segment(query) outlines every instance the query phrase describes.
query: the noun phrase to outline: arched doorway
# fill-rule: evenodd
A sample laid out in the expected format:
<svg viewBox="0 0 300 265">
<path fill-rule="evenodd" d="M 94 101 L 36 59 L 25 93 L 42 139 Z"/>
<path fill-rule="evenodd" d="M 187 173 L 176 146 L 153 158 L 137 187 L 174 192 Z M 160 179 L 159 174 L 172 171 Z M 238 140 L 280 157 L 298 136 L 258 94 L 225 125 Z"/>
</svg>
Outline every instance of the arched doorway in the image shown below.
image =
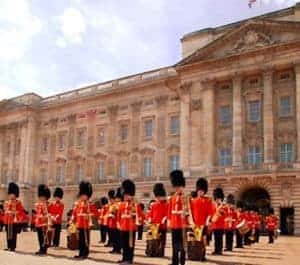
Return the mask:
<svg viewBox="0 0 300 265">
<path fill-rule="evenodd" d="M 243 203 L 245 207 L 255 207 L 259 210 L 260 214 L 264 215 L 268 214 L 268 211 L 271 205 L 271 199 L 269 194 L 267 190 L 262 187 L 258 186 L 252 186 L 247 188 L 241 192 L 239 198 Z"/>
</svg>

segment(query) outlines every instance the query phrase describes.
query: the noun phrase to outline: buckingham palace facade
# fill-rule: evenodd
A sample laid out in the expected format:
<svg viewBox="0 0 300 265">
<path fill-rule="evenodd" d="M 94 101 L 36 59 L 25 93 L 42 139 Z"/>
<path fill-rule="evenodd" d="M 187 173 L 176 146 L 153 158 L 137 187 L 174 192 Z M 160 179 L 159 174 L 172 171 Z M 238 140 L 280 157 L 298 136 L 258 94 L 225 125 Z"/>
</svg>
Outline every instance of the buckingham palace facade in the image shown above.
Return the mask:
<svg viewBox="0 0 300 265">
<path fill-rule="evenodd" d="M 181 39 L 182 49 L 182 59 L 175 65 L 81 88 L 76 90 L 44 98 L 32 93 L 0 101 L 0 199 L 5 199 L 8 181 L 17 181 L 21 187 L 21 196 L 27 209 L 31 209 L 36 197 L 36 186 L 44 182 L 51 187 L 60 186 L 64 187 L 66 208 L 70 208 L 76 196 L 78 182 L 84 179 L 94 183 L 94 198 L 99 197 L 128 177 L 136 181 L 139 200 L 147 202 L 152 196 L 152 185 L 157 181 L 164 182 L 169 187 L 168 175 L 171 169 L 181 168 L 187 178 L 187 189 L 192 190 L 198 176 L 207 176 L 211 190 L 219 185 L 227 193 L 234 193 L 237 199 L 253 200 L 262 207 L 271 205 L 280 217 L 281 229 L 287 234 L 300 234 L 300 3 L 292 7 L 243 21 L 214 28 L 210 28 L 187 34 Z"/>
</svg>

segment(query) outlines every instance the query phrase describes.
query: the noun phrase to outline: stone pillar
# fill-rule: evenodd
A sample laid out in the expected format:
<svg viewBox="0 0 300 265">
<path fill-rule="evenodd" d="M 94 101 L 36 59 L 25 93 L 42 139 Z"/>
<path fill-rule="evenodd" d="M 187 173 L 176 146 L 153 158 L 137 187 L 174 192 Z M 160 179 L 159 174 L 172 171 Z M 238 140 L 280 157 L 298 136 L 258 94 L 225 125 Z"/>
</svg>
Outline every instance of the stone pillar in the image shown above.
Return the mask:
<svg viewBox="0 0 300 265">
<path fill-rule="evenodd" d="M 242 105 L 241 101 L 242 101 L 241 95 L 242 85 L 242 80 L 241 76 L 234 76 L 233 81 L 233 115 L 232 117 L 233 125 L 232 153 L 232 158 L 233 156 L 232 162 L 234 167 L 241 167 L 242 165 L 242 109 Z"/>
<path fill-rule="evenodd" d="M 48 166 L 49 171 L 48 184 L 51 185 L 55 185 L 56 183 L 57 166 L 56 159 L 56 142 L 57 144 L 56 137 L 56 133 L 58 119 L 55 118 L 50 120 L 50 127 L 49 140 L 48 138 L 49 144 L 48 156 L 49 158 L 49 164 L 48 162 L 49 168 Z M 40 181 L 37 182 L 40 183 Z"/>
<path fill-rule="evenodd" d="M 183 171 L 185 176 L 188 177 L 190 176 L 190 123 L 191 119 L 190 104 L 190 96 L 192 83 L 190 82 L 186 82 L 182 84 L 181 84 L 179 88 L 180 98 L 180 167 Z"/>
<path fill-rule="evenodd" d="M 295 66 L 296 88 L 296 117 L 297 139 L 297 161 L 299 164 L 300 160 L 300 64 L 299 64 Z"/>
<path fill-rule="evenodd" d="M 263 73 L 263 82 L 264 86 L 263 95 L 264 95 L 263 100 L 264 98 L 263 107 L 263 117 L 264 139 L 264 163 L 273 163 L 274 161 L 274 156 L 273 152 L 274 152 L 273 148 L 274 144 L 274 136 L 273 121 L 274 123 L 273 116 L 273 92 L 272 79 L 273 73 L 269 70 Z"/>
<path fill-rule="evenodd" d="M 5 137 L 4 136 L 5 126 L 0 126 L 0 188 L 3 183 L 4 185 L 3 172 L 3 163 L 4 147 L 4 141 Z"/>
<path fill-rule="evenodd" d="M 69 128 L 68 139 L 68 144 L 67 148 L 68 148 L 67 152 L 66 171 L 66 177 L 65 184 L 77 184 L 77 182 L 75 179 L 74 171 L 75 171 L 74 159 L 74 155 L 75 135 L 75 128 L 76 118 L 76 114 L 70 114 L 68 117 Z"/>
<path fill-rule="evenodd" d="M 215 116 L 214 112 L 215 98 L 214 83 L 211 81 L 207 82 L 204 82 L 203 85 L 204 88 L 203 93 L 203 121 L 204 119 L 203 126 L 203 140 L 204 164 L 206 167 L 206 172 L 209 174 L 214 165 L 215 141 L 214 126 L 215 128 Z"/>
<path fill-rule="evenodd" d="M 166 126 L 168 123 L 166 115 L 166 106 L 168 98 L 167 94 L 166 95 L 158 96 L 155 98 L 157 109 L 157 149 L 155 153 L 155 157 L 153 163 L 153 171 L 157 179 L 161 179 L 165 177 L 167 173 L 165 170 L 165 166 L 166 164 L 165 160 L 166 156 L 165 157 L 165 152 L 166 130 Z"/>
<path fill-rule="evenodd" d="M 108 165 L 107 173 L 107 177 L 111 179 L 116 177 L 118 168 L 117 170 L 116 166 L 117 166 L 115 155 L 115 146 L 117 142 L 117 128 L 116 120 L 118 112 L 118 105 L 110 105 L 107 110 L 108 115 L 109 119 L 109 123 L 107 132 L 108 136 L 108 160 L 107 167 Z"/>
<path fill-rule="evenodd" d="M 22 187 L 24 184 L 25 165 L 26 148 L 27 144 L 26 142 L 27 130 L 27 126 L 28 122 L 27 120 L 20 122 L 20 136 L 21 142 L 19 158 L 19 182 Z M 36 148 L 36 152 L 38 149 L 39 148 Z"/>
<path fill-rule="evenodd" d="M 15 128 L 14 124 L 9 124 L 8 131 L 7 131 L 9 135 L 10 143 L 10 148 L 8 158 L 8 178 L 9 176 L 8 182 L 12 181 L 13 179 L 13 173 L 14 156 L 14 152 L 15 136 L 15 132 L 16 128 Z"/>
<path fill-rule="evenodd" d="M 95 175 L 94 163 L 95 145 L 95 123 L 96 109 L 94 110 L 89 110 L 87 113 L 87 151 L 86 156 L 87 160 L 86 165 L 86 179 L 95 183 L 96 180 Z"/>
</svg>

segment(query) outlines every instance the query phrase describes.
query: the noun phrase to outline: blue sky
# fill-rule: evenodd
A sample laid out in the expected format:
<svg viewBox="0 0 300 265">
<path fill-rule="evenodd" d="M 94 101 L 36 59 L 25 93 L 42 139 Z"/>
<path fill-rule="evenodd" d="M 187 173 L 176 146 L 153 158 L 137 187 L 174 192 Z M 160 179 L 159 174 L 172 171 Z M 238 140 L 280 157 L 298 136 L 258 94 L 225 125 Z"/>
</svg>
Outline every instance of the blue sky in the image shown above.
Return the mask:
<svg viewBox="0 0 300 265">
<path fill-rule="evenodd" d="M 293 5 L 298 0 L 262 0 L 251 8 L 248 8 L 248 0 L 96 0 L 0 0 L 0 99 L 8 98 L 29 92 L 34 92 L 43 96 L 47 96 L 95 83 L 174 64 L 180 59 L 181 54 L 180 39 L 184 34 L 207 27 L 214 27 Z"/>
</svg>

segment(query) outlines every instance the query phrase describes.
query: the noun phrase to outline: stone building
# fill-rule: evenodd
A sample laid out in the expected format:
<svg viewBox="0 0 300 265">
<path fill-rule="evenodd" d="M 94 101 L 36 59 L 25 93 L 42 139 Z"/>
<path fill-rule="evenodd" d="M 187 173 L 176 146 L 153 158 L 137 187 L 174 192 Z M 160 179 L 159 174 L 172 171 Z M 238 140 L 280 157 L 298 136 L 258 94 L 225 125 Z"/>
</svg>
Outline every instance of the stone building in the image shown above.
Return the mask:
<svg viewBox="0 0 300 265">
<path fill-rule="evenodd" d="M 214 28 L 205 29 L 185 35 L 182 39 L 182 60 L 172 66 L 111 81 L 44 98 L 32 93 L 0 102 L 0 161 L 1 183 L 0 198 L 5 198 L 7 183 L 12 180 L 18 182 L 22 188 L 21 195 L 27 208 L 31 208 L 36 198 L 36 186 L 40 183 L 46 183 L 52 187 L 63 186 L 65 191 L 65 203 L 69 209 L 76 196 L 78 182 L 83 179 L 94 183 L 94 198 L 101 197 L 110 187 L 117 187 L 123 179 L 129 177 L 136 181 L 138 199 L 145 201 L 150 200 L 153 182 L 162 181 L 169 187 L 168 173 L 171 169 L 182 168 L 187 178 L 187 189 L 192 190 L 198 176 L 207 176 L 211 190 L 218 185 L 227 193 L 234 193 L 237 199 L 258 204 L 262 211 L 271 205 L 279 216 L 283 233 L 300 233 L 300 38 L 300 3 L 292 7 L 243 21 Z"/>
</svg>

